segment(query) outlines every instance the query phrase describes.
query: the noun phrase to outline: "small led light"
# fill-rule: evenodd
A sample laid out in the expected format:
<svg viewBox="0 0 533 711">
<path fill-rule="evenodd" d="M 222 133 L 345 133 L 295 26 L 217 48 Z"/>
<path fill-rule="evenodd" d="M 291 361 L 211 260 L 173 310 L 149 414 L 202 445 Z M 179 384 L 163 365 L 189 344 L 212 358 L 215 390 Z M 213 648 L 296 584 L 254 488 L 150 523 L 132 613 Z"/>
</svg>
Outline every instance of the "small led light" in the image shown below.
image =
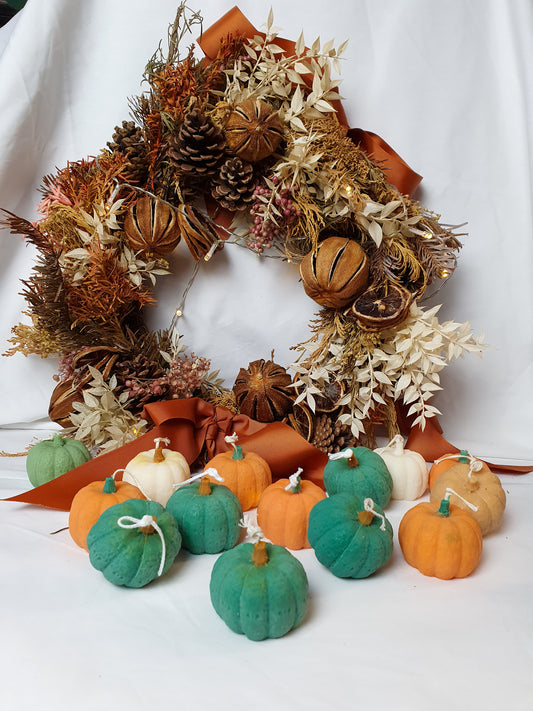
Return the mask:
<svg viewBox="0 0 533 711">
<path fill-rule="evenodd" d="M 447 269 L 443 269 L 440 273 L 439 277 L 442 279 L 447 278 L 449 275 L 450 277 L 450 271 Z"/>
<path fill-rule="evenodd" d="M 215 242 L 211 247 L 207 254 L 204 257 L 204 261 L 209 261 L 218 247 L 219 242 Z"/>
<path fill-rule="evenodd" d="M 428 231 L 427 231 L 423 234 L 423 238 L 427 240 L 430 240 L 432 237 L 432 233 Z"/>
<path fill-rule="evenodd" d="M 177 309 L 175 312 L 175 316 L 177 317 L 181 317 L 183 314 L 182 310 L 181 309 Z"/>
</svg>

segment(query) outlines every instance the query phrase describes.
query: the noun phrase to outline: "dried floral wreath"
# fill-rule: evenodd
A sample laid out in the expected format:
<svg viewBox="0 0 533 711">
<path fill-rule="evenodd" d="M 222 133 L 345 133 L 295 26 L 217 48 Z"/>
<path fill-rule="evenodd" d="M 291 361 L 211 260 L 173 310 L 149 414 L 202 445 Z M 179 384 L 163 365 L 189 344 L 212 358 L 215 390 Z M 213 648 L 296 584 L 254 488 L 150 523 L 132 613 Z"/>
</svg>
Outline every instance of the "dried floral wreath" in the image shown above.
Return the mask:
<svg viewBox="0 0 533 711">
<path fill-rule="evenodd" d="M 264 33 L 247 37 L 237 33 L 224 38 L 214 59 L 196 59 L 193 46 L 180 57 L 183 38 L 201 24 L 201 16 L 181 4 L 169 32 L 167 55 L 158 48 L 143 74 L 149 90 L 130 101 L 132 118 L 116 128 L 111 141 L 96 157 L 71 163 L 41 181 L 40 219 L 33 224 L 6 211 L 5 225 L 37 247 L 38 259 L 24 288 L 31 324 L 14 326 L 9 353 L 59 355 L 58 383 L 51 398 L 50 417 L 98 452 L 108 451 L 128 442 L 149 426 L 142 418 L 143 406 L 150 401 L 197 396 L 265 422 L 283 419 L 322 451 L 334 451 L 353 443 L 372 444 L 377 425 L 385 425 L 388 435 L 397 433 L 399 407 L 420 426 L 439 411 L 429 402 L 439 387 L 439 373 L 449 361 L 468 352 L 481 353 L 482 341 L 471 334 L 469 323 L 438 322 L 438 306 L 425 311 L 419 304 L 428 286 L 453 274 L 460 245 L 456 231 L 388 182 L 386 171 L 349 138 L 339 110 L 338 80 L 331 78 L 346 47 L 316 41 L 306 48 L 303 35 L 288 47 L 278 38 L 271 12 Z M 206 358 L 186 353 L 177 330 L 181 305 L 168 329 L 152 333 L 143 322 L 143 307 L 153 303 L 156 278 L 169 273 L 167 256 L 182 238 L 198 264 L 232 241 L 257 253 L 298 262 L 304 290 L 320 307 L 308 341 L 294 347 L 299 357 L 287 369 L 270 360 L 259 359 L 240 371 L 232 388 L 226 388 Z"/>
</svg>

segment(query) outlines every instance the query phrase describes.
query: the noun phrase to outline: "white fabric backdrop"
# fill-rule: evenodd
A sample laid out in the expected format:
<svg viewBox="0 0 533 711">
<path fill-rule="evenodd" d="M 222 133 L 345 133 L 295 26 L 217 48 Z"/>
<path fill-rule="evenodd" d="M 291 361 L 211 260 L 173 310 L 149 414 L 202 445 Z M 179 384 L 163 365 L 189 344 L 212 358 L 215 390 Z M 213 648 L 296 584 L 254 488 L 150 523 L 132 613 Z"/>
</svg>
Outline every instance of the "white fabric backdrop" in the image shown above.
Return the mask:
<svg viewBox="0 0 533 711">
<path fill-rule="evenodd" d="M 533 393 L 533 283 L 530 276 L 533 263 L 532 190 L 532 113 L 533 57 L 531 45 L 533 5 L 527 0 L 455 0 L 439 4 L 413 0 L 321 4 L 299 0 L 272 3 L 276 21 L 285 36 L 295 38 L 303 27 L 306 38 L 351 39 L 343 67 L 341 92 L 350 124 L 380 133 L 424 179 L 417 197 L 450 224 L 469 222 L 456 273 L 433 300 L 443 303 L 442 317 L 471 322 L 475 333 L 483 332 L 490 347 L 480 361 L 475 355 L 453 364 L 442 374 L 446 390 L 436 398 L 447 438 L 481 456 L 511 460 L 533 458 L 531 397 Z M 115 125 L 129 116 L 127 98 L 140 93 L 143 68 L 175 14 L 175 0 L 162 0 L 149 6 L 139 0 L 124 3 L 111 0 L 30 2 L 4 48 L 0 68 L 0 109 L 3 123 L 0 139 L 0 205 L 33 220 L 39 198 L 37 188 L 43 175 L 74 160 L 96 153 L 109 139 Z M 184 340 L 196 353 L 209 357 L 231 385 L 239 368 L 255 358 L 268 357 L 274 346 L 277 360 L 287 366 L 295 355 L 287 349 L 306 337 L 314 306 L 297 283 L 297 272 L 270 259 L 265 263 L 235 247 L 205 266 L 191 291 L 182 325 Z M 56 363 L 18 356 L 0 361 L 6 407 L 0 415 L 0 425 L 45 418 Z M 1 235 L 1 349 L 24 308 L 19 280 L 29 275 L 33 250 L 6 233 Z M 160 279 L 160 300 L 153 324 L 167 325 L 185 284 L 184 279 Z M 201 6 L 206 27 L 231 7 L 229 3 L 211 0 Z M 239 5 L 256 27 L 265 22 L 268 9 L 250 1 Z M 187 259 L 178 249 L 176 260 Z"/>
<path fill-rule="evenodd" d="M 193 709 L 351 709 L 361 706 L 398 711 L 465 709 L 531 711 L 533 695 L 532 539 L 533 474 L 501 477 L 509 501 L 502 529 L 485 540 L 482 562 L 473 577 L 448 583 L 423 577 L 403 561 L 396 539 L 393 558 L 383 571 L 365 581 L 339 581 L 317 563 L 312 551 L 297 552 L 308 573 L 311 594 L 309 614 L 300 628 L 283 639 L 255 644 L 229 631 L 210 606 L 207 586 L 214 557 L 180 555 L 169 576 L 143 590 L 129 591 L 107 584 L 65 532 L 48 535 L 66 525 L 68 514 L 4 502 L 0 507 L 0 667 L 2 703 L 23 711 L 59 711 L 175 704 Z M 447 438 L 481 455 L 533 461 L 531 423 L 533 322 L 530 273 L 532 265 L 532 157 L 533 11 L 529 0 L 449 0 L 443 4 L 418 0 L 356 0 L 323 4 L 314 0 L 270 1 L 286 37 L 295 38 L 303 27 L 307 38 L 351 40 L 344 67 L 342 91 L 350 125 L 376 131 L 425 179 L 418 197 L 450 223 L 469 222 L 469 231 L 454 279 L 439 293 L 444 317 L 470 321 L 492 346 L 483 356 L 452 364 L 445 375 L 446 390 L 438 399 Z M 140 0 L 30 0 L 15 24 L 0 33 L 0 206 L 33 220 L 42 175 L 104 147 L 115 125 L 128 116 L 127 97 L 139 93 L 143 68 L 174 15 L 176 0 L 147 3 Z M 290 360 L 288 346 L 304 338 L 313 308 L 288 270 L 228 248 L 221 263 L 209 262 L 190 294 L 184 321 L 185 341 L 199 353 L 210 356 L 230 380 L 239 366 L 275 350 L 278 361 Z M 17 356 L 0 360 L 3 406 L 0 416 L 0 450 L 22 451 L 45 422 L 55 363 Z M 29 275 L 34 254 L 16 236 L 0 235 L 1 350 L 24 307 L 19 280 Z M 0 497 L 28 489 L 23 458 L 0 460 Z M 153 322 L 166 323 L 184 285 L 169 282 L 161 287 L 161 303 Z M 207 26 L 230 8 L 230 3 L 204 0 L 201 7 Z M 257 27 L 264 21 L 269 7 L 245 0 L 239 6 Z M 395 531 L 408 502 L 394 502 L 386 511 Z M 247 300 L 235 296 L 234 277 Z"/>
</svg>

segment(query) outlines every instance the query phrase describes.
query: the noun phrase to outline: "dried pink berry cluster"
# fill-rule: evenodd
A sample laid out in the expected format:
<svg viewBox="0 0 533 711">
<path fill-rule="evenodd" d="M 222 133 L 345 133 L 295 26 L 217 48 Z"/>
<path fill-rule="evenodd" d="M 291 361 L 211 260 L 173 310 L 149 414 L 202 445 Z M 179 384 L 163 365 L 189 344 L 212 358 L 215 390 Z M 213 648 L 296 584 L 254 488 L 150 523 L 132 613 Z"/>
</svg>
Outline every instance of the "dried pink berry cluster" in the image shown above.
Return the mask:
<svg viewBox="0 0 533 711">
<path fill-rule="evenodd" d="M 209 372 L 210 360 L 193 354 L 178 357 L 172 360 L 165 375 L 145 381 L 135 378 L 130 378 L 124 383 L 128 391 L 129 399 L 147 402 L 151 400 L 169 398 L 175 399 L 192 397 L 201 387 L 204 380 Z"/>
<path fill-rule="evenodd" d="M 254 219 L 254 226 L 250 229 L 249 248 L 261 254 L 265 249 L 270 249 L 275 239 L 282 239 L 284 229 L 294 221 L 301 213 L 294 203 L 293 198 L 297 188 L 291 188 L 282 184 L 278 186 L 278 179 L 275 175 L 271 180 L 274 186 L 274 190 L 264 183 L 257 186 L 254 191 L 254 200 L 250 212 Z"/>
<path fill-rule="evenodd" d="M 210 361 L 203 357 L 198 357 L 192 352 L 190 356 L 186 355 L 173 359 L 169 367 L 168 382 L 171 395 L 173 399 L 192 397 L 195 392 L 201 387 L 203 382 L 209 373 Z"/>
</svg>

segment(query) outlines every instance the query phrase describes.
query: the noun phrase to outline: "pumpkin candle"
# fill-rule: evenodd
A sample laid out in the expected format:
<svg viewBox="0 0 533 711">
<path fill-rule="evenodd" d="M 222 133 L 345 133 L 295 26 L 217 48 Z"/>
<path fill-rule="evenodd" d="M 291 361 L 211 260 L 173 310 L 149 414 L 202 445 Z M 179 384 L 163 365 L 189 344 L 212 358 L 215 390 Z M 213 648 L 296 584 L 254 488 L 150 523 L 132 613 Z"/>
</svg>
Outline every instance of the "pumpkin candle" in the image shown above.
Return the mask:
<svg viewBox="0 0 533 711">
<path fill-rule="evenodd" d="M 407 562 L 425 575 L 442 579 L 462 578 L 470 575 L 479 563 L 482 550 L 482 536 L 480 526 L 471 514 L 455 505 L 449 503 L 450 495 L 455 492 L 449 489 L 440 501 L 422 502 L 407 511 L 400 523 L 398 537 L 402 552 Z"/>
<path fill-rule="evenodd" d="M 295 550 L 310 547 L 307 534 L 309 515 L 315 504 L 325 498 L 325 492 L 319 486 L 308 480 L 302 480 L 301 475 L 303 470 L 299 468 L 289 479 L 280 479 L 266 488 L 262 494 L 257 507 L 257 521 L 265 536 L 273 543 Z"/>
</svg>

